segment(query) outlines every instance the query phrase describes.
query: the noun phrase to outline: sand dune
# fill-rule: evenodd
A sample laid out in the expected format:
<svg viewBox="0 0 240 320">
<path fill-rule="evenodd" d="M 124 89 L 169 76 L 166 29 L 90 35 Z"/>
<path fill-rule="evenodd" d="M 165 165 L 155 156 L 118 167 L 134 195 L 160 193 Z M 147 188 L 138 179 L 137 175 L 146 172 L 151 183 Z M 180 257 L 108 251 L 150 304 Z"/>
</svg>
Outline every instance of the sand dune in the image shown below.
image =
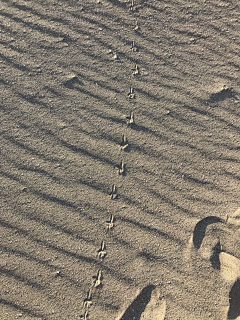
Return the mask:
<svg viewBox="0 0 240 320">
<path fill-rule="evenodd" d="M 0 98 L 0 186 L 0 307 L 2 320 L 25 319 L 49 320 L 82 319 L 94 320 L 125 319 L 225 320 L 239 318 L 239 219 L 240 215 L 239 190 L 239 83 L 239 2 L 211 0 L 183 1 L 129 0 L 55 0 L 2 0 L 0 4 Z"/>
</svg>

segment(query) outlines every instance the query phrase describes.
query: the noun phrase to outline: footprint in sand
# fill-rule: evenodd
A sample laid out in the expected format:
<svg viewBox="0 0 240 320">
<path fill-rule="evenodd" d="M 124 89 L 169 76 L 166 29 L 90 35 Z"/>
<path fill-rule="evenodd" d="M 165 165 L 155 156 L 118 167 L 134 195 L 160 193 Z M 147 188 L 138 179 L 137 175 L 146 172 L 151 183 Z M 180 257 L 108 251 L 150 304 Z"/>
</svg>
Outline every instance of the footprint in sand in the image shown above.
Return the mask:
<svg viewBox="0 0 240 320">
<path fill-rule="evenodd" d="M 161 300 L 160 296 L 160 292 L 159 288 L 152 285 L 150 285 L 144 288 L 143 288 L 141 292 L 137 294 L 134 300 L 125 310 L 120 316 L 118 316 L 116 320 L 164 320 L 166 312 L 166 300 Z"/>
<path fill-rule="evenodd" d="M 184 256 L 186 257 L 188 261 L 191 261 L 193 255 L 197 253 L 201 258 L 206 259 L 211 261 L 213 267 L 219 269 L 220 267 L 219 259 L 219 255 L 221 250 L 221 243 L 219 239 L 219 234 L 213 233 L 211 227 L 218 225 L 224 225 L 224 220 L 220 218 L 214 216 L 210 216 L 201 220 L 197 223 L 195 227 L 192 235 L 190 239 Z"/>
<path fill-rule="evenodd" d="M 234 319 L 240 320 L 240 248 L 239 244 L 240 232 L 240 208 L 238 208 L 233 215 L 227 216 L 226 220 L 213 216 L 207 217 L 198 222 L 195 227 L 192 235 L 190 239 L 186 253 L 188 260 L 190 260 L 192 254 L 197 253 L 202 259 L 209 260 L 211 263 L 213 268 L 218 269 L 223 280 L 232 286 L 229 293 L 229 305 L 224 312 L 224 319 Z"/>
<path fill-rule="evenodd" d="M 213 91 L 210 97 L 209 101 L 211 102 L 215 102 L 222 101 L 228 98 L 233 98 L 237 100 L 238 100 L 236 94 L 232 88 L 227 86 L 228 85 L 219 85 L 221 86 L 217 86 L 211 91 Z"/>
<path fill-rule="evenodd" d="M 205 236 L 206 230 L 208 226 L 214 223 L 222 223 L 225 221 L 222 219 L 214 216 L 210 216 L 203 219 L 197 223 L 194 229 L 193 234 L 192 240 L 193 244 L 196 249 L 200 249 L 202 242 Z"/>
<path fill-rule="evenodd" d="M 219 224 L 223 224 L 224 220 L 220 218 L 214 216 L 210 216 L 203 219 L 197 223 L 194 229 L 192 239 L 192 243 L 194 247 L 198 252 L 203 259 L 207 259 L 211 261 L 213 268 L 220 269 L 219 255 L 221 251 L 221 245 L 218 232 L 212 232 L 212 225 Z"/>
<path fill-rule="evenodd" d="M 188 247 L 189 251 L 194 251 L 198 253 L 203 259 L 207 259 L 211 261 L 213 267 L 218 269 L 222 272 L 222 268 L 225 264 L 225 261 L 227 261 L 232 257 L 238 261 L 240 261 L 240 239 L 240 208 L 232 215 L 227 217 L 227 220 L 212 216 L 203 219 L 197 223 L 194 229 L 192 237 L 190 239 Z M 233 268 L 235 271 L 235 263 L 233 263 Z M 230 263 L 226 262 L 227 266 Z M 239 275 L 240 278 L 240 272 Z"/>
<path fill-rule="evenodd" d="M 234 284 L 231 289 L 229 295 L 229 308 L 228 310 L 227 319 L 235 319 L 239 320 L 240 318 L 240 279 L 238 279 Z"/>
<path fill-rule="evenodd" d="M 225 252 L 221 252 L 219 256 L 220 261 L 221 265 L 221 274 L 223 279 L 227 282 L 233 283 L 229 295 L 229 306 L 227 315 L 227 319 L 233 319 L 240 320 L 240 259 L 232 255 Z M 226 223 L 233 227 L 235 239 L 239 239 L 240 233 L 240 207 L 230 216 L 229 215 Z M 234 251 L 235 255 L 238 255 L 240 250 L 239 241 L 235 246 Z"/>
</svg>

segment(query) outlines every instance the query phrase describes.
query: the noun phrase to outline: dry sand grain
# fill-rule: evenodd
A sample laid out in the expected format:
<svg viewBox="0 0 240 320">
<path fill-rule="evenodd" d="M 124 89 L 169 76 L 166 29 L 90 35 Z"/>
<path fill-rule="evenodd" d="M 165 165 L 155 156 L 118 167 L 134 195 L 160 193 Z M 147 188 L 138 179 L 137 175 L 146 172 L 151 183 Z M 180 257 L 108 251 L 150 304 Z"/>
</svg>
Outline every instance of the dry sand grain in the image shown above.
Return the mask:
<svg viewBox="0 0 240 320">
<path fill-rule="evenodd" d="M 240 47 L 240 1 L 198 0 L 194 1 L 120 0 L 38 0 L 1 0 L 0 5 L 0 104 L 0 161 L 1 165 L 0 224 L 0 308 L 1 320 L 27 319 L 44 320 L 71 320 L 75 319 L 102 320 L 116 319 L 217 320 L 238 319 L 240 315 L 239 149 Z"/>
</svg>

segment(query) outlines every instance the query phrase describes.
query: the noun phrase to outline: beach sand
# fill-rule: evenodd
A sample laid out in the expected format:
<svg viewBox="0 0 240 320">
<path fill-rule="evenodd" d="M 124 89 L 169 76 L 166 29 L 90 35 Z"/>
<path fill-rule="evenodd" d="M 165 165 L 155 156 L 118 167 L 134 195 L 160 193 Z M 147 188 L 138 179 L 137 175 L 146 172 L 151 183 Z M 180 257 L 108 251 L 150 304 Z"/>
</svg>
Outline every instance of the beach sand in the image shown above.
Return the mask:
<svg viewBox="0 0 240 320">
<path fill-rule="evenodd" d="M 72 320 L 77 319 L 100 320 L 223 320 L 240 318 L 240 214 L 239 185 L 240 65 L 239 48 L 240 42 L 239 1 L 198 0 L 194 1 L 114 0 L 54 0 L 2 0 L 0 4 L 0 131 L 0 306 L 1 320 Z"/>
</svg>

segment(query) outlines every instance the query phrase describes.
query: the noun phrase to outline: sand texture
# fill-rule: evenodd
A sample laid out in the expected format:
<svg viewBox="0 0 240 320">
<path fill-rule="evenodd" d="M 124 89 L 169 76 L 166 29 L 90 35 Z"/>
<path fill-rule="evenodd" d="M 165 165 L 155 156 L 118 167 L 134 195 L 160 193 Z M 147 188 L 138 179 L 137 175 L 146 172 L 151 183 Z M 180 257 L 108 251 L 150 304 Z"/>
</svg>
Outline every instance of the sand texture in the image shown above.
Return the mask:
<svg viewBox="0 0 240 320">
<path fill-rule="evenodd" d="M 240 117 L 240 2 L 236 0 L 133 0 L 0 0 L 0 275 L 0 320 L 51 320 L 217 320 L 240 319 L 240 172 L 239 161 L 240 139 L 239 135 Z"/>
</svg>

